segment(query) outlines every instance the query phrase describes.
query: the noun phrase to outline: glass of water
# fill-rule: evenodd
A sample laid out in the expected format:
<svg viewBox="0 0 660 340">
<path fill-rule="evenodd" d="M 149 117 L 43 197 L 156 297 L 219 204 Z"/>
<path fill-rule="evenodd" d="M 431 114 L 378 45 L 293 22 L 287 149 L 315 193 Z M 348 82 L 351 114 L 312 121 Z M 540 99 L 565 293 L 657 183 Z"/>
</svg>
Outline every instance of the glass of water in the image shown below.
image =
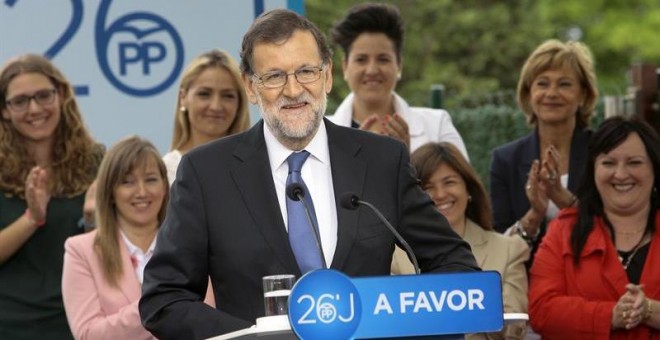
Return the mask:
<svg viewBox="0 0 660 340">
<path fill-rule="evenodd" d="M 283 274 L 279 275 L 263 276 L 264 303 L 265 307 L 265 316 L 284 315 L 288 315 L 288 298 L 295 281 L 295 276 L 291 274 Z"/>
</svg>

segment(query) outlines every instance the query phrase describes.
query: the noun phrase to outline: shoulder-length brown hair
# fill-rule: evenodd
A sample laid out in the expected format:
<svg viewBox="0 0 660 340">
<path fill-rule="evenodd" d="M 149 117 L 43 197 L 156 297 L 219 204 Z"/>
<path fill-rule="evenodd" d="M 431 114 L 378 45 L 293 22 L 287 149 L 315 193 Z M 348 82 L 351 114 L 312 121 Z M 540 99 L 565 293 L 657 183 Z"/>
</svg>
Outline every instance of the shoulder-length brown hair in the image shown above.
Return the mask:
<svg viewBox="0 0 660 340">
<path fill-rule="evenodd" d="M 417 171 L 417 175 L 423 185 L 428 182 L 430 178 L 437 170 L 440 165 L 445 164 L 455 170 L 462 178 L 465 182 L 468 194 L 472 198 L 468 202 L 465 214 L 467 217 L 486 230 L 493 230 L 492 225 L 491 204 L 483 184 L 474 170 L 455 145 L 445 142 L 432 142 L 423 145 L 413 152 L 411 156 L 411 160 L 412 164 Z"/>
<path fill-rule="evenodd" d="M 546 41 L 536 48 L 528 58 L 522 69 L 517 88 L 517 99 L 518 105 L 525 115 L 528 124 L 534 126 L 538 120 L 531 107 L 531 86 L 535 78 L 545 71 L 556 69 L 567 68 L 575 72 L 585 93 L 585 100 L 576 114 L 576 125 L 580 128 L 587 127 L 594 112 L 599 93 L 592 54 L 588 47 L 583 43 L 574 41 L 564 42 L 554 39 Z"/>
<path fill-rule="evenodd" d="M 239 105 L 234 120 L 228 130 L 227 135 L 235 134 L 247 130 L 250 125 L 248 105 L 248 101 L 241 77 L 237 62 L 225 51 L 215 49 L 205 53 L 195 58 L 186 68 L 183 73 L 177 96 L 177 101 L 175 109 L 175 114 L 174 129 L 171 146 L 170 150 L 177 150 L 184 146 L 191 138 L 191 128 L 187 110 L 182 110 L 181 99 L 181 92 L 187 92 L 192 84 L 204 70 L 211 68 L 223 68 L 229 72 L 236 85 L 239 96 Z"/>
<path fill-rule="evenodd" d="M 0 71 L 0 111 L 8 109 L 6 105 L 8 86 L 13 79 L 22 74 L 29 73 L 38 73 L 48 78 L 55 88 L 60 98 L 61 116 L 54 138 L 52 172 L 49 176 L 52 196 L 72 197 L 84 192 L 93 181 L 104 150 L 103 146 L 93 140 L 84 124 L 74 96 L 73 89 L 62 73 L 48 60 L 42 56 L 31 54 L 25 54 L 10 60 Z M 30 169 L 36 165 L 35 160 L 28 153 L 22 137 L 10 120 L 0 119 L 0 158 L 2 162 L 2 170 L 0 178 L 0 189 L 9 194 L 25 197 L 25 180 Z"/>
<path fill-rule="evenodd" d="M 167 204 L 169 196 L 169 185 L 166 168 L 157 149 L 148 140 L 133 136 L 122 140 L 109 150 L 101 163 L 97 179 L 96 204 L 96 222 L 98 231 L 95 240 L 95 249 L 100 259 L 102 268 L 107 280 L 111 285 L 115 286 L 122 273 L 122 262 L 120 254 L 120 242 L 118 234 L 119 230 L 116 206 L 114 202 L 114 191 L 121 183 L 134 169 L 145 166 L 152 162 L 156 164 L 165 188 L 165 194 L 162 205 L 158 214 L 158 226 L 162 223 L 165 217 Z"/>
</svg>

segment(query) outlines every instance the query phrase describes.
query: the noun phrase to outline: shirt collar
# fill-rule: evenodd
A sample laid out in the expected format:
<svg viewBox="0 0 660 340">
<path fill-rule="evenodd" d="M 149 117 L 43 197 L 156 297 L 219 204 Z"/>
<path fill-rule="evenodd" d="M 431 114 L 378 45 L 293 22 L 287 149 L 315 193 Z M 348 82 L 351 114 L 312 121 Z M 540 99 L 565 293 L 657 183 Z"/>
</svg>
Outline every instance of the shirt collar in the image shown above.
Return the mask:
<svg viewBox="0 0 660 340">
<path fill-rule="evenodd" d="M 325 125 L 325 120 L 323 119 L 320 124 L 318 129 L 315 135 L 308 145 L 303 149 L 311 153 L 309 154 L 322 163 L 326 165 L 330 165 L 330 158 L 329 153 L 327 131 Z M 286 160 L 293 151 L 281 144 L 271 132 L 264 122 L 264 136 L 270 163 L 271 169 L 278 169 Z"/>
<path fill-rule="evenodd" d="M 155 248 L 157 236 L 156 238 L 155 236 L 146 252 L 147 253 L 143 253 L 141 249 L 133 244 L 128 238 L 124 232 L 120 228 L 120 233 L 125 244 L 127 248 L 128 252 L 130 256 L 134 256 L 139 254 L 142 255 L 147 255 L 153 253 L 153 252 Z"/>
</svg>

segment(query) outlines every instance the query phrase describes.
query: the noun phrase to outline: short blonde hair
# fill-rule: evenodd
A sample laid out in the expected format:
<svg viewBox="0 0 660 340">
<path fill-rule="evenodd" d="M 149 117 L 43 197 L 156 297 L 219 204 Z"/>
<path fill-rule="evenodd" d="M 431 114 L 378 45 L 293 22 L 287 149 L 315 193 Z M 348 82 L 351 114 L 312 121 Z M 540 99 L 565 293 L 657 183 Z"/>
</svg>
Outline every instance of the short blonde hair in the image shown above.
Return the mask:
<svg viewBox="0 0 660 340">
<path fill-rule="evenodd" d="M 549 70 L 567 68 L 575 72 L 586 95 L 584 103 L 580 108 L 576 115 L 577 126 L 582 128 L 588 126 L 594 111 L 599 94 L 592 53 L 584 43 L 574 41 L 564 42 L 555 39 L 551 39 L 544 42 L 533 51 L 526 61 L 522 69 L 517 88 L 517 104 L 526 116 L 527 124 L 534 126 L 538 120 L 532 109 L 530 101 L 532 83 L 538 75 Z"/>
<path fill-rule="evenodd" d="M 181 110 L 180 91 L 187 91 L 191 85 L 204 70 L 215 67 L 227 69 L 236 84 L 239 97 L 239 105 L 234 120 L 226 133 L 230 135 L 247 130 L 250 126 L 248 104 L 247 96 L 242 81 L 237 62 L 225 51 L 214 49 L 198 56 L 187 66 L 183 73 L 177 96 L 177 101 L 175 109 L 174 131 L 170 150 L 177 150 L 186 144 L 191 139 L 191 130 L 189 118 L 186 110 Z"/>
</svg>

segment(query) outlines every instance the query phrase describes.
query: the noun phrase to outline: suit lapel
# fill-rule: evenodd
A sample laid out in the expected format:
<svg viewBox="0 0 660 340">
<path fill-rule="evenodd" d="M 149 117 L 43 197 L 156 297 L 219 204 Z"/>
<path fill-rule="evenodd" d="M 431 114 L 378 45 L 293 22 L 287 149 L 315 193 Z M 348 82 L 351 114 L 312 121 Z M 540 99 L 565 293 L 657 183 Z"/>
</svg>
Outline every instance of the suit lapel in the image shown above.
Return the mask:
<svg viewBox="0 0 660 340">
<path fill-rule="evenodd" d="M 472 249 L 473 254 L 479 266 L 483 269 L 487 259 L 488 255 L 488 241 L 484 230 L 478 226 L 471 220 L 466 220 L 466 226 L 464 236 L 464 240 L 469 243 Z"/>
<path fill-rule="evenodd" d="M 586 258 L 593 255 L 591 254 L 597 252 L 601 257 L 600 267 L 602 268 L 602 274 L 604 279 L 614 296 L 621 296 L 625 291 L 625 286 L 629 281 L 626 273 L 623 267 L 619 265 L 618 254 L 613 242 L 609 241 L 609 236 L 606 231 L 602 218 L 597 217 L 594 222 L 594 228 L 587 240 L 583 249 L 581 257 Z M 567 237 L 564 248 L 570 251 L 570 242 Z M 569 253 L 572 258 L 572 253 Z"/>
<path fill-rule="evenodd" d="M 586 167 L 587 155 L 587 150 L 590 133 L 585 130 L 578 130 L 576 127 L 571 143 L 571 150 L 569 162 L 569 174 L 568 189 L 574 192 L 581 180 L 582 175 Z"/>
<path fill-rule="evenodd" d="M 528 140 L 521 143 L 522 146 L 520 162 L 518 166 L 521 176 L 518 176 L 522 182 L 520 187 L 524 187 L 527 180 L 529 171 L 534 160 L 540 157 L 539 145 L 539 141 L 537 133 L 535 129 L 531 134 L 527 136 Z"/>
<path fill-rule="evenodd" d="M 512 182 L 515 186 L 510 191 L 514 196 L 512 201 L 518 205 L 514 207 L 514 211 L 517 211 L 516 215 L 521 216 L 528 210 L 530 206 L 526 194 L 525 188 L 529 176 L 529 172 L 533 161 L 539 158 L 539 143 L 537 131 L 535 130 L 526 137 L 524 141 L 521 141 L 521 147 L 519 157 L 520 160 L 517 166 L 517 172 L 513 174 Z"/>
<path fill-rule="evenodd" d="M 249 211 L 266 244 L 270 247 L 276 258 L 288 271 L 300 277 L 301 273 L 289 244 L 288 237 L 274 186 L 267 150 L 263 134 L 264 123 L 260 120 L 246 135 L 234 152 L 234 156 L 242 162 L 230 172 Z"/>
<path fill-rule="evenodd" d="M 353 192 L 362 198 L 363 189 L 366 173 L 366 163 L 357 158 L 362 146 L 354 140 L 350 135 L 345 133 L 341 128 L 331 123 L 327 119 L 325 120 L 328 137 L 329 150 L 332 168 L 332 175 L 337 213 L 337 244 L 331 267 L 340 271 L 346 261 L 351 248 L 355 241 L 358 224 L 358 220 L 360 209 L 354 210 L 349 210 L 341 207 L 339 201 L 344 193 L 349 192 Z"/>
</svg>

